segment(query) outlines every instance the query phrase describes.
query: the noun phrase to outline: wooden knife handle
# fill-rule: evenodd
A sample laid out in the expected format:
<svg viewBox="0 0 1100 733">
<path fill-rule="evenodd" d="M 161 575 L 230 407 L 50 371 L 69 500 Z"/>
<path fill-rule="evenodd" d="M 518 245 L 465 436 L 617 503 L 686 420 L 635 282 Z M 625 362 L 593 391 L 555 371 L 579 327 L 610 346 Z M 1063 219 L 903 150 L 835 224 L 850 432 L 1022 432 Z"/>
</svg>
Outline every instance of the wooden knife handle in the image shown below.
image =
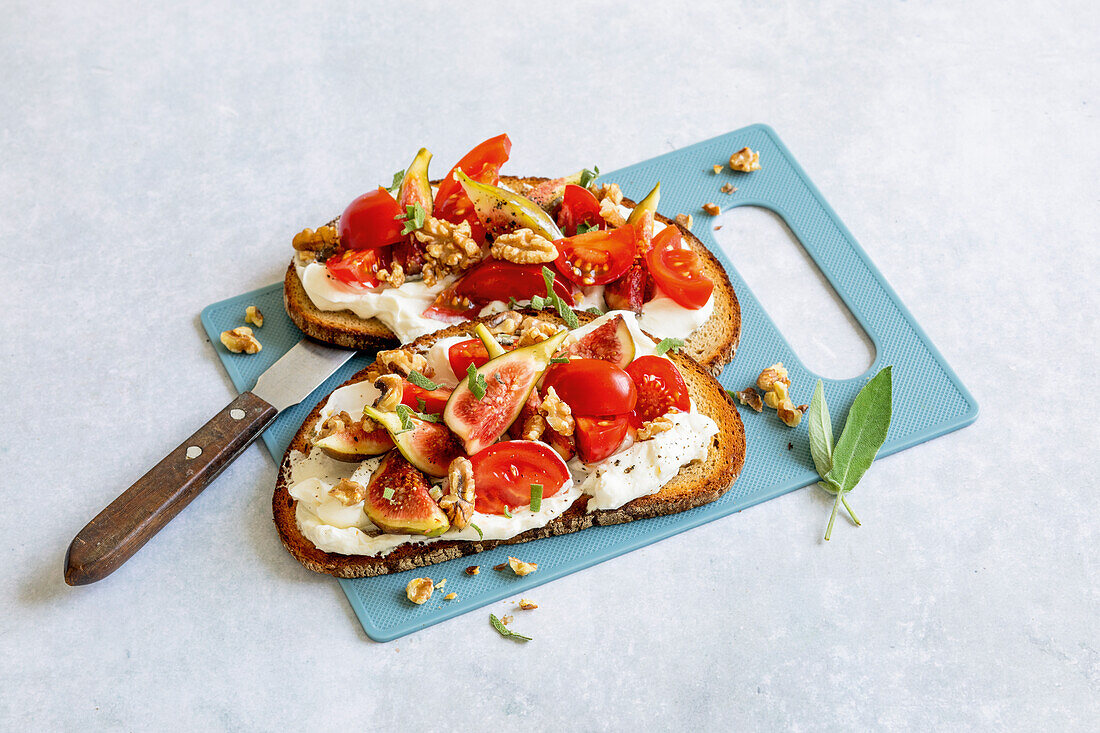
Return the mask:
<svg viewBox="0 0 1100 733">
<path fill-rule="evenodd" d="M 109 575 L 133 555 L 185 507 L 275 419 L 277 409 L 250 392 L 244 392 L 116 499 L 78 533 L 70 545 L 66 556 L 65 581 L 72 586 L 92 583 Z"/>
</svg>

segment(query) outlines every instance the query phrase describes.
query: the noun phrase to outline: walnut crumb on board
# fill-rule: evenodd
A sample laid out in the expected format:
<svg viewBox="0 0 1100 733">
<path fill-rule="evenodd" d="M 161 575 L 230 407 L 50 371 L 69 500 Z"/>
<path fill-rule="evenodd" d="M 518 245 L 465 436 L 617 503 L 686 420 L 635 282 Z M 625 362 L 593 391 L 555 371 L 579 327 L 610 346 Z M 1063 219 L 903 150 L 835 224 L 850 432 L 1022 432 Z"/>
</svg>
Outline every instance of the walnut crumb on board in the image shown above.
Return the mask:
<svg viewBox="0 0 1100 733">
<path fill-rule="evenodd" d="M 254 305 L 250 305 L 246 307 L 245 322 L 255 325 L 258 328 L 262 328 L 264 321 L 263 313 Z"/>
<path fill-rule="evenodd" d="M 533 610 L 538 608 L 538 605 L 526 598 L 522 598 L 519 602 L 519 606 L 521 610 Z"/>
<path fill-rule="evenodd" d="M 465 568 L 465 573 L 470 576 L 474 576 L 480 574 L 480 567 L 476 565 L 472 565 Z"/>
<path fill-rule="evenodd" d="M 444 596 L 444 600 L 449 601 L 453 600 L 457 597 L 457 593 L 452 592 L 450 593 L 449 593 Z"/>
<path fill-rule="evenodd" d="M 414 604 L 421 605 L 430 599 L 434 589 L 434 585 L 431 579 L 426 577 L 411 579 L 406 587 L 406 594 L 408 599 Z"/>
<path fill-rule="evenodd" d="M 729 165 L 732 170 L 743 172 L 750 172 L 762 169 L 759 163 L 759 153 L 752 151 L 749 147 L 745 147 L 731 155 Z"/>
<path fill-rule="evenodd" d="M 722 171 L 723 167 L 723 165 L 719 164 L 714 164 L 712 168 L 714 174 L 718 174 Z"/>
<path fill-rule="evenodd" d="M 737 191 L 737 188 L 732 185 L 732 184 L 727 182 L 720 188 L 721 192 L 726 194 L 730 194 Z"/>
<path fill-rule="evenodd" d="M 262 350 L 262 346 L 258 340 L 254 336 L 252 329 L 246 326 L 242 326 L 231 330 L 223 331 L 220 335 L 220 342 L 231 352 L 236 353 L 255 354 Z"/>
<path fill-rule="evenodd" d="M 508 564 L 511 568 L 514 574 L 518 576 L 525 576 L 536 571 L 538 567 L 537 563 L 530 563 L 522 561 L 514 557 L 508 557 Z"/>
<path fill-rule="evenodd" d="M 749 387 L 744 390 L 734 393 L 740 403 L 744 405 L 748 406 L 756 412 L 762 412 L 763 408 L 763 400 L 753 387 Z"/>
<path fill-rule="evenodd" d="M 704 212 L 711 216 L 716 216 L 720 215 L 721 211 L 720 206 L 711 202 L 703 203 L 702 208 Z"/>
<path fill-rule="evenodd" d="M 686 228 L 690 229 L 693 223 L 693 217 L 688 214 L 677 214 L 675 217 L 675 221 L 680 225 Z"/>
</svg>

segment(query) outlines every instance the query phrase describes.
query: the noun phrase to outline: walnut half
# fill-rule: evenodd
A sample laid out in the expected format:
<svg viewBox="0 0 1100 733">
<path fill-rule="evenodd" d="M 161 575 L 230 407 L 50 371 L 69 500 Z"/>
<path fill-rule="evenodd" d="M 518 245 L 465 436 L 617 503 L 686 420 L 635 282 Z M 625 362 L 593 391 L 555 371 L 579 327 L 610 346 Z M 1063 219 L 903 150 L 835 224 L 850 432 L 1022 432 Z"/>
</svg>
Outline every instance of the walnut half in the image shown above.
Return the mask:
<svg viewBox="0 0 1100 733">
<path fill-rule="evenodd" d="M 238 353 L 255 354 L 262 350 L 262 345 L 255 337 L 251 328 L 243 326 L 226 331 L 223 331 L 220 335 L 220 341 L 231 352 Z"/>
<path fill-rule="evenodd" d="M 571 413 L 571 409 L 568 404 L 559 398 L 554 388 L 549 387 L 537 411 L 545 416 L 547 424 L 556 432 L 564 436 L 572 435 L 575 429 L 575 421 Z"/>
<path fill-rule="evenodd" d="M 761 169 L 759 162 L 759 153 L 752 151 L 749 147 L 745 147 L 731 155 L 729 162 L 729 166 L 733 171 L 748 172 L 756 171 Z"/>
<path fill-rule="evenodd" d="M 263 313 L 254 305 L 250 305 L 246 307 L 245 322 L 255 325 L 258 328 L 262 328 L 264 321 Z"/>
<path fill-rule="evenodd" d="M 501 235 L 494 240 L 491 247 L 491 255 L 496 258 L 519 264 L 537 264 L 553 262 L 557 259 L 558 255 L 557 249 L 551 241 L 537 234 L 529 228 L 522 228 L 513 232 Z"/>
</svg>

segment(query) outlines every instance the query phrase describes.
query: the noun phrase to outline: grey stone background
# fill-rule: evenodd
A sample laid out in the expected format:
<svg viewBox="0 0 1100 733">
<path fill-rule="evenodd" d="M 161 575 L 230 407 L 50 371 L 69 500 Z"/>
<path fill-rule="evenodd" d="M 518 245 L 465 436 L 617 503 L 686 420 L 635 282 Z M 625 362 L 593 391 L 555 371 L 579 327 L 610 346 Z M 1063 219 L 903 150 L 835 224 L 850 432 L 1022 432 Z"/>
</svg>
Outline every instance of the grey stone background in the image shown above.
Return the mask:
<svg viewBox="0 0 1100 733">
<path fill-rule="evenodd" d="M 683 729 L 715 724 L 753 729 L 1094 729 L 1100 722 L 1096 387 L 1100 15 L 1094 2 L 669 3 L 661 4 L 193 3 L 177 7 L 119 3 L 4 2 L 0 32 L 0 232 L 10 255 L 0 278 L 0 418 L 4 511 L 0 512 L 0 729 L 323 729 L 333 726 L 426 729 Z M 197 322 L 203 305 L 280 279 L 294 231 L 325 219 L 429 145 L 443 167 L 484 137 L 506 130 L 515 142 L 510 171 L 557 174 L 596 162 L 607 171 L 754 122 L 773 125 L 983 406 L 974 426 L 880 461 L 852 496 L 865 526 L 838 523 L 832 543 L 821 543 L 829 497 L 805 489 L 537 589 L 538 610 L 520 620 L 535 641 L 523 647 L 498 638 L 478 611 L 386 645 L 365 638 L 336 583 L 304 571 L 279 545 L 268 514 L 275 465 L 259 446 L 251 449 L 140 554 L 105 582 L 74 590 L 61 583 L 64 548 L 84 523 L 230 398 L 232 390 Z M 772 235 L 748 223 L 732 247 L 755 248 Z"/>
</svg>

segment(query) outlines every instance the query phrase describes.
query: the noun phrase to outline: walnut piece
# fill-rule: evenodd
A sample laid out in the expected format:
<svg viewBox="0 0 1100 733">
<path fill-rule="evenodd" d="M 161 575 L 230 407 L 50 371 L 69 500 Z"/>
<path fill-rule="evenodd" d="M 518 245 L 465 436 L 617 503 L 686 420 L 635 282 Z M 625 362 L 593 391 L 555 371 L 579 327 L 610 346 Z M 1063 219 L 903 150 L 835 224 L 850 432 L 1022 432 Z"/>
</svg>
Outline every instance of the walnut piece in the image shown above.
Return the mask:
<svg viewBox="0 0 1100 733">
<path fill-rule="evenodd" d="M 714 164 L 712 168 L 714 174 L 718 174 L 722 171 L 723 167 L 723 165 L 719 164 Z"/>
<path fill-rule="evenodd" d="M 405 282 L 405 274 L 401 265 L 397 262 L 393 262 L 390 269 L 379 269 L 376 274 L 377 279 L 381 282 L 387 282 L 391 287 L 398 288 Z"/>
<path fill-rule="evenodd" d="M 617 228 L 626 225 L 626 220 L 619 209 L 618 204 L 609 197 L 603 199 L 600 203 L 599 215 L 613 228 Z"/>
<path fill-rule="evenodd" d="M 637 431 L 637 441 L 640 442 L 651 439 L 658 434 L 672 429 L 673 423 L 667 415 L 662 415 L 644 423 Z"/>
<path fill-rule="evenodd" d="M 250 323 L 254 325 L 258 328 L 262 328 L 264 321 L 264 316 L 255 305 L 250 305 L 246 307 L 245 322 Z"/>
<path fill-rule="evenodd" d="M 502 624 L 506 626 L 510 624 L 514 620 L 513 616 L 509 615 L 504 615 L 501 619 Z"/>
<path fill-rule="evenodd" d="M 674 217 L 676 222 L 683 227 L 690 229 L 693 223 L 693 216 L 686 214 L 678 214 Z"/>
<path fill-rule="evenodd" d="M 514 311 L 504 311 L 499 314 L 490 321 L 490 332 L 496 335 L 503 334 L 509 335 L 515 333 L 523 320 L 523 315 Z"/>
<path fill-rule="evenodd" d="M 545 416 L 547 424 L 556 432 L 564 436 L 572 435 L 575 428 L 575 422 L 568 404 L 559 398 L 554 388 L 549 387 L 537 411 Z"/>
<path fill-rule="evenodd" d="M 469 268 L 481 260 L 483 256 L 481 246 L 472 239 L 472 232 L 469 222 L 465 221 L 455 224 L 433 217 L 429 217 L 422 228 L 413 233 L 416 239 L 425 245 L 424 262 L 422 273 L 425 283 L 430 286 L 435 285 L 438 280 L 452 273 L 457 273 Z"/>
<path fill-rule="evenodd" d="M 336 249 L 339 242 L 339 235 L 335 227 L 331 225 L 325 225 L 315 231 L 309 227 L 295 235 L 292 241 L 293 248 L 298 251 L 308 251 L 321 254 L 330 254 Z"/>
<path fill-rule="evenodd" d="M 519 608 L 522 610 L 533 610 L 538 608 L 538 605 L 534 603 L 534 602 L 524 598 L 521 598 L 519 602 Z"/>
<path fill-rule="evenodd" d="M 733 171 L 748 172 L 756 171 L 761 169 L 759 162 L 759 153 L 752 151 L 749 147 L 745 147 L 731 155 L 729 162 L 729 166 Z"/>
<path fill-rule="evenodd" d="M 335 498 L 344 506 L 349 507 L 364 501 L 367 495 L 366 488 L 362 485 L 345 478 L 342 478 L 338 484 L 329 491 L 330 495 Z"/>
<path fill-rule="evenodd" d="M 705 213 L 711 216 L 716 216 L 720 215 L 721 211 L 720 207 L 716 204 L 710 202 L 702 204 L 702 208 Z"/>
<path fill-rule="evenodd" d="M 730 194 L 738 190 L 733 185 L 727 182 L 721 187 L 720 191 L 726 194 Z"/>
<path fill-rule="evenodd" d="M 764 404 L 776 410 L 780 420 L 790 427 L 795 427 L 800 423 L 802 416 L 808 407 L 807 405 L 795 406 L 789 396 L 790 379 L 787 371 L 782 363 L 777 363 L 762 371 L 757 380 L 757 386 L 764 390 L 763 400 Z"/>
<path fill-rule="evenodd" d="M 452 592 L 450 593 L 449 593 L 444 596 L 444 600 L 449 601 L 453 600 L 457 597 L 457 593 Z"/>
<path fill-rule="evenodd" d="M 441 589 L 445 586 L 447 581 L 445 577 L 444 579 L 442 579 L 437 583 L 435 583 L 434 588 L 437 589 Z"/>
<path fill-rule="evenodd" d="M 537 440 L 541 437 L 547 426 L 546 420 L 537 410 L 526 417 L 521 429 L 521 438 L 524 440 Z"/>
<path fill-rule="evenodd" d="M 238 353 L 255 354 L 262 350 L 262 346 L 258 340 L 254 336 L 252 329 L 246 326 L 242 326 L 227 331 L 223 331 L 220 335 L 220 341 L 228 350 L 234 353 Z"/>
<path fill-rule="evenodd" d="M 374 407 L 383 412 L 393 412 L 401 402 L 405 382 L 398 374 L 382 374 L 375 380 L 374 385 L 380 392 L 379 397 L 375 400 Z"/>
<path fill-rule="evenodd" d="M 495 239 L 491 246 L 491 255 L 495 258 L 509 261 L 518 264 L 540 264 L 554 262 L 558 256 L 557 248 L 551 241 L 537 234 L 529 228 L 522 228 L 513 232 L 501 235 Z"/>
<path fill-rule="evenodd" d="M 522 321 L 519 327 L 521 332 L 517 347 L 522 347 L 539 343 L 548 339 L 558 333 L 560 329 L 553 324 L 541 320 L 531 316 L 525 316 Z"/>
<path fill-rule="evenodd" d="M 519 559 L 510 556 L 508 559 L 508 565 L 516 576 L 525 576 L 536 571 L 538 566 L 537 563 L 529 563 L 521 561 Z"/>
<path fill-rule="evenodd" d="M 423 577 L 410 580 L 406 587 L 406 594 L 409 600 L 417 605 L 421 605 L 431 598 L 434 588 L 434 582 L 429 578 Z"/>
<path fill-rule="evenodd" d="M 735 395 L 742 405 L 746 405 L 758 413 L 763 411 L 763 403 L 761 397 L 753 387 L 749 387 L 744 390 L 735 393 Z"/>
<path fill-rule="evenodd" d="M 472 565 L 465 568 L 465 573 L 470 576 L 478 575 L 480 572 L 480 567 L 476 565 Z"/>
<path fill-rule="evenodd" d="M 403 377 L 408 377 L 413 370 L 426 377 L 434 376 L 434 371 L 430 366 L 425 356 L 404 348 L 378 352 L 376 357 L 377 363 L 383 367 L 387 372 L 399 374 Z"/>
<path fill-rule="evenodd" d="M 610 184 L 603 184 L 593 191 L 598 201 L 609 200 L 617 206 L 622 203 L 623 197 L 621 190 L 617 184 L 612 183 Z"/>
<path fill-rule="evenodd" d="M 460 530 L 467 526 L 474 512 L 475 488 L 472 465 L 468 459 L 460 456 L 455 458 L 448 467 L 448 474 L 444 483 L 444 494 L 437 502 L 447 516 L 452 526 Z"/>
</svg>

